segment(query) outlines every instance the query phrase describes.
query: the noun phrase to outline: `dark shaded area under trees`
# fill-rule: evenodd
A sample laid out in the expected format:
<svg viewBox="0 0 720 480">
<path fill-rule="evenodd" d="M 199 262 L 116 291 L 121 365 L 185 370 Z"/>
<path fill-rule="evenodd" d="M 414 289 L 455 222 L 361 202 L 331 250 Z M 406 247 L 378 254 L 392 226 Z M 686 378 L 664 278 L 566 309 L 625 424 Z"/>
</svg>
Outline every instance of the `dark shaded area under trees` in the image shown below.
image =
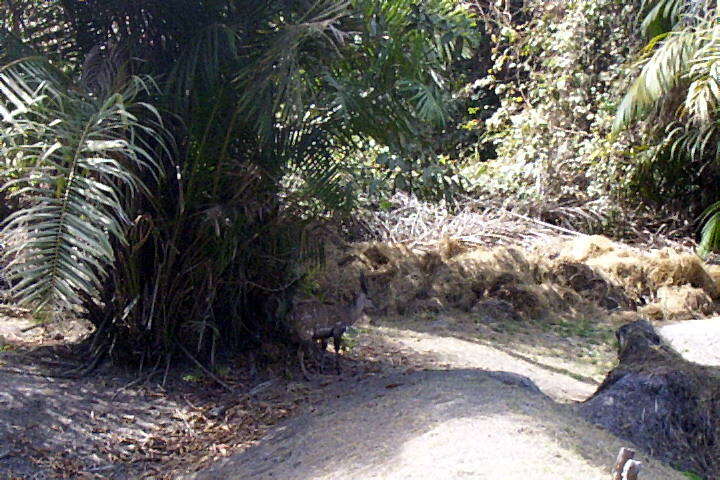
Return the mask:
<svg viewBox="0 0 720 480">
<path fill-rule="evenodd" d="M 313 224 L 351 209 L 355 196 L 345 177 L 347 158 L 367 138 L 423 162 L 423 152 L 432 152 L 432 131 L 443 128 L 457 103 L 451 98 L 461 79 L 453 70 L 471 57 L 478 34 L 471 17 L 447 3 L 373 0 L 332 1 L 76 1 L 59 2 L 4 1 L 0 37 L 3 83 L 16 94 L 6 102 L 9 123 L 4 145 L 5 177 L 34 213 L 6 223 L 5 234 L 20 240 L 7 248 L 8 272 L 19 300 L 53 309 L 81 309 L 98 329 L 86 345 L 92 366 L 109 353 L 115 360 L 150 365 L 170 362 L 174 353 L 191 355 L 211 365 L 219 351 L 253 348 L 267 339 L 293 339 L 283 319 L 300 274 L 298 262 L 318 256 L 322 246 L 309 229 Z M 56 110 L 68 113 L 64 128 L 52 133 L 45 126 Z M 29 167 L 46 175 L 41 185 L 25 170 Z M 98 223 L 87 223 L 87 208 L 92 208 Z M 90 158 L 93 154 L 105 159 L 99 164 Z M 22 142 L 35 142 L 29 151 Z"/>
</svg>

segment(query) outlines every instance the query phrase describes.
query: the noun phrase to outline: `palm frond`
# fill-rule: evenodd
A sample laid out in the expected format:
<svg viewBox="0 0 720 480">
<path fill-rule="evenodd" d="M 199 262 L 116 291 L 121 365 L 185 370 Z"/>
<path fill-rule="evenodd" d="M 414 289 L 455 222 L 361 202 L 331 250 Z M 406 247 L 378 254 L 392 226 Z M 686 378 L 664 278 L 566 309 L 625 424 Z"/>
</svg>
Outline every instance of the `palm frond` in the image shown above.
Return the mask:
<svg viewBox="0 0 720 480">
<path fill-rule="evenodd" d="M 688 92 L 684 107 L 691 120 L 696 123 L 703 124 L 708 123 L 716 110 L 720 99 L 720 87 L 716 79 L 711 76 L 708 76 L 703 78 L 694 80 L 688 87 Z"/>
<path fill-rule="evenodd" d="M 183 112 L 189 108 L 195 97 L 204 98 L 203 93 L 214 89 L 225 71 L 234 71 L 240 54 L 239 47 L 241 40 L 239 33 L 229 25 L 218 23 L 207 26 L 200 30 L 190 41 L 177 60 L 166 81 L 167 86 L 166 92 L 171 100 L 176 111 Z"/>
<path fill-rule="evenodd" d="M 714 123 L 710 123 L 698 126 L 692 125 L 685 122 L 673 122 L 666 127 L 662 143 L 655 150 L 655 155 L 665 153 L 669 154 L 669 159 L 679 165 L 689 166 L 689 162 L 693 162 L 698 174 L 702 174 L 704 169 L 717 158 L 717 142 L 720 131 Z"/>
<path fill-rule="evenodd" d="M 643 35 L 646 39 L 651 39 L 657 36 L 671 31 L 679 21 L 686 5 L 686 0 L 643 0 L 641 7 L 641 14 L 642 20 L 640 29 Z"/>
<path fill-rule="evenodd" d="M 400 82 L 400 90 L 410 94 L 410 102 L 414 103 L 415 107 L 419 116 L 423 121 L 430 122 L 439 125 L 445 124 L 447 113 L 446 109 L 442 102 L 442 94 L 443 92 L 428 85 L 413 81 L 407 80 Z"/>
<path fill-rule="evenodd" d="M 348 210 L 353 204 L 354 199 L 348 195 L 343 167 L 343 150 L 340 143 L 320 126 L 306 125 L 304 128 L 290 132 L 280 132 L 275 144 L 281 147 L 282 151 L 277 152 L 278 157 L 286 159 L 284 173 L 285 206 L 299 212 L 305 210 L 302 215 L 307 218 L 333 211 Z"/>
<path fill-rule="evenodd" d="M 5 10 L 5 15 L 0 15 L 0 29 L 11 33 L 17 39 L 22 39 L 26 49 L 35 49 L 51 56 L 58 65 L 73 65 L 78 60 L 78 52 L 73 42 L 74 29 L 66 16 L 66 12 L 62 2 L 39 2 L 32 0 L 14 0 L 10 2 L 4 1 Z M 0 32 L 0 49 L 5 43 L 3 35 Z M 30 56 L 26 51 L 22 56 Z"/>
<path fill-rule="evenodd" d="M 718 80 L 720 76 L 720 41 L 713 32 L 705 32 L 703 40 L 704 45 L 697 52 L 688 67 L 686 77 L 690 82 L 685 103 L 685 112 L 689 117 L 690 121 L 698 125 L 706 124 L 712 121 L 715 116 L 720 100 L 720 85 Z"/>
<path fill-rule="evenodd" d="M 13 292 L 20 303 L 66 307 L 78 303 L 80 293 L 95 297 L 114 257 L 112 241 L 125 242 L 124 227 L 128 220 L 123 207 L 123 192 L 132 193 L 143 187 L 138 171 L 157 167 L 153 158 L 137 137 L 157 134 L 154 130 L 140 122 L 134 111 L 141 107 L 132 100 L 144 84 L 139 79 L 131 82 L 126 89 L 103 98 L 93 98 L 77 90 L 67 90 L 55 83 L 52 75 L 41 76 L 43 71 L 21 63 L 0 70 L 0 109 L 4 110 L 0 154 L 8 180 L 2 187 L 13 195 L 21 197 L 26 206 L 5 219 L 2 235 L 7 247 L 2 253 L 9 262 L 6 273 L 14 282 Z"/>
<path fill-rule="evenodd" d="M 350 1 L 316 0 L 308 11 L 295 21 L 278 25 L 273 32 L 260 35 L 256 40 L 257 50 L 262 52 L 261 56 L 251 59 L 236 77 L 236 83 L 242 93 L 238 105 L 238 110 L 254 119 L 260 135 L 271 136 L 276 123 L 286 124 L 304 121 L 304 114 L 316 100 L 315 96 L 318 86 L 316 72 L 326 66 L 330 58 L 339 54 L 338 45 L 342 38 L 339 28 L 340 21 L 350 13 Z M 323 58 L 317 57 L 317 52 L 322 52 Z"/>
<path fill-rule="evenodd" d="M 698 254 L 703 258 L 712 252 L 720 251 L 720 202 L 717 202 L 709 207 L 703 214 L 700 220 L 704 224 L 701 233 L 701 241 L 697 250 Z"/>
<path fill-rule="evenodd" d="M 614 125 L 614 131 L 616 132 L 647 115 L 658 102 L 680 83 L 687 72 L 691 61 L 703 45 L 703 32 L 694 30 L 693 31 L 673 32 L 662 37 L 654 39 L 647 48 L 650 56 L 643 60 L 643 66 L 638 77 L 629 89 L 618 108 Z"/>
</svg>

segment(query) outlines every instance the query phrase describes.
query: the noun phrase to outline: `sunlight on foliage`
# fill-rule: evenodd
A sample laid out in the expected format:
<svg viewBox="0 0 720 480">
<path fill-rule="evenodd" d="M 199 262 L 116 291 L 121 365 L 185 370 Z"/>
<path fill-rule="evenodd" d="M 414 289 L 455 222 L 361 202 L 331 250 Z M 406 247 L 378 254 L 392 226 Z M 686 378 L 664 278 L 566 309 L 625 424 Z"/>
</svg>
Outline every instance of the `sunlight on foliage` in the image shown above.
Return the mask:
<svg viewBox="0 0 720 480">
<path fill-rule="evenodd" d="M 614 126 L 615 133 L 641 120 L 650 120 L 659 125 L 655 130 L 655 135 L 661 139 L 651 153 L 651 161 L 665 169 L 674 164 L 684 164 L 685 173 L 673 167 L 678 174 L 675 180 L 684 178 L 686 183 L 693 184 L 693 176 L 699 180 L 705 176 L 702 172 L 712 170 L 718 159 L 717 143 L 720 136 L 717 113 L 720 100 L 720 25 L 717 20 L 715 6 L 707 5 L 705 9 L 696 11 L 694 16 L 687 15 L 685 21 L 680 21 L 674 13 L 673 29 L 654 37 L 645 48 L 643 57 L 638 65 L 640 72 L 619 107 Z M 705 222 L 698 252 L 703 255 L 720 248 L 720 225 L 716 203 L 706 211 L 701 220 Z M 673 2 L 661 1 L 654 8 L 675 9 L 682 8 Z M 694 6 L 704 5 L 704 2 L 694 2 Z"/>
<path fill-rule="evenodd" d="M 32 61 L 22 62 L 0 69 L 0 112 L 2 119 L 0 155 L 6 180 L 2 187 L 14 196 L 22 197 L 25 206 L 8 217 L 4 223 L 2 233 L 5 245 L 2 256 L 10 263 L 5 272 L 14 283 L 12 292 L 21 304 L 50 305 L 54 308 L 71 306 L 79 302 L 78 296 L 96 296 L 114 258 L 112 241 L 125 242 L 124 228 L 128 223 L 122 197 L 145 187 L 138 173 L 158 167 L 142 138 L 157 135 L 151 127 L 140 122 L 133 111 L 145 110 L 152 115 L 158 114 L 150 106 L 133 105 L 133 98 L 148 86 L 140 79 L 134 79 L 124 90 L 100 99 L 58 83 L 43 64 Z"/>
</svg>

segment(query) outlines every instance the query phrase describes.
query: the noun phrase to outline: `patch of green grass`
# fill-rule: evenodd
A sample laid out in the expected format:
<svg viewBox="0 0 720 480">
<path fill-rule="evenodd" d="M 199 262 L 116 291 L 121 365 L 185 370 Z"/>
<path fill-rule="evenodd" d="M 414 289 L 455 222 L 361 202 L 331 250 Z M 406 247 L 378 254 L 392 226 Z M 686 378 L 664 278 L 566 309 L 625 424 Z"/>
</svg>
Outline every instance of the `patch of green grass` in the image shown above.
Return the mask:
<svg viewBox="0 0 720 480">
<path fill-rule="evenodd" d="M 437 312 L 427 311 L 421 311 L 417 313 L 417 315 L 418 319 L 423 321 L 426 322 L 430 322 L 435 321 L 439 319 L 439 315 Z"/>
<path fill-rule="evenodd" d="M 182 376 L 182 380 L 183 380 L 189 383 L 199 383 L 208 380 L 208 375 L 203 371 L 199 369 L 195 369 Z M 220 377 L 226 377 L 230 375 L 231 371 L 231 367 L 227 365 L 217 365 L 212 369 L 213 373 Z"/>
<path fill-rule="evenodd" d="M 359 328 L 352 326 L 348 328 L 343 337 L 343 349 L 347 352 L 351 351 L 358 346 L 359 342 L 359 338 L 363 333 L 367 333 L 369 331 L 367 329 Z"/>
<path fill-rule="evenodd" d="M 498 333 L 516 334 L 527 330 L 527 327 L 520 322 L 512 321 L 507 321 L 505 322 L 501 322 L 493 323 L 489 324 L 489 328 Z"/>
<path fill-rule="evenodd" d="M 705 479 L 696 473 L 685 471 L 680 472 L 687 478 L 690 480 L 703 480 Z"/>
<path fill-rule="evenodd" d="M 564 337 L 569 337 L 585 339 L 594 344 L 611 344 L 614 338 L 614 333 L 613 329 L 593 319 L 586 317 L 581 317 L 570 320 L 561 318 L 546 324 L 545 328 L 550 331 Z"/>
</svg>

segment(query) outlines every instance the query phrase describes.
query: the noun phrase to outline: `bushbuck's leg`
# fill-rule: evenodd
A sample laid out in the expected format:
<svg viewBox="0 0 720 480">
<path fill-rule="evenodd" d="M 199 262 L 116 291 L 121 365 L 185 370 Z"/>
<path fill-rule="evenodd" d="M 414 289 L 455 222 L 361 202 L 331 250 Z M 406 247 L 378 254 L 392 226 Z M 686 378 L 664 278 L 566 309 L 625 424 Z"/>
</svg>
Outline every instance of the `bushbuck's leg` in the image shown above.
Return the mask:
<svg viewBox="0 0 720 480">
<path fill-rule="evenodd" d="M 320 373 L 324 373 L 324 366 L 327 348 L 328 343 L 328 339 L 326 338 L 322 338 L 318 341 L 320 341 L 321 353 L 320 365 L 319 369 Z"/>
<path fill-rule="evenodd" d="M 343 332 L 334 332 L 333 337 L 333 344 L 335 352 L 335 365 L 338 376 L 341 374 L 341 371 L 339 359 L 340 356 L 339 353 L 342 346 L 343 336 L 342 338 Z"/>
<path fill-rule="evenodd" d="M 305 365 L 304 358 L 305 354 L 303 345 L 301 345 L 298 349 L 298 359 L 300 367 L 302 374 L 306 381 L 310 381 L 310 377 Z"/>
</svg>

